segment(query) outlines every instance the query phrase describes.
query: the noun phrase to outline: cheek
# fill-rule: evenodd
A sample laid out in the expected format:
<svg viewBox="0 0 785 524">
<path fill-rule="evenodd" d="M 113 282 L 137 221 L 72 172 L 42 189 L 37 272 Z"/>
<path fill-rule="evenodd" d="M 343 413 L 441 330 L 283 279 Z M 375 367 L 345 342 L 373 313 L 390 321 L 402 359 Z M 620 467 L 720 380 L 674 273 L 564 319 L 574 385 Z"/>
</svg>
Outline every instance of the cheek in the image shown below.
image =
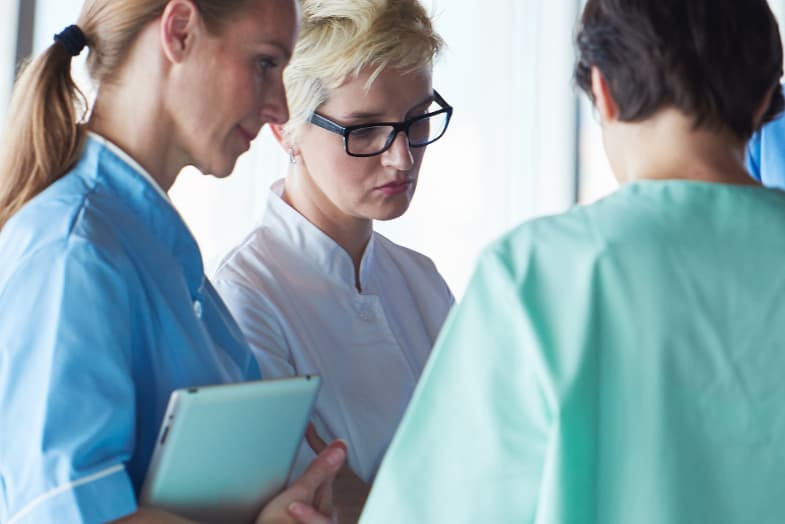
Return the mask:
<svg viewBox="0 0 785 524">
<path fill-rule="evenodd" d="M 414 164 L 411 171 L 412 171 L 414 175 L 418 174 L 422 164 L 427 148 L 427 147 L 423 148 L 416 148 L 412 150 L 413 160 L 414 160 Z"/>
<path fill-rule="evenodd" d="M 258 76 L 254 74 L 246 64 L 230 63 L 220 71 L 214 73 L 208 81 L 212 83 L 210 98 L 206 101 L 208 106 L 218 115 L 231 116 L 249 113 L 260 97 L 263 87 Z"/>
<path fill-rule="evenodd" d="M 349 178 L 353 168 L 353 158 L 345 153 L 341 139 L 338 135 L 328 135 L 312 134 L 301 137 L 299 144 L 301 152 L 306 163 L 309 174 L 321 186 L 323 191 L 330 193 L 333 186 L 343 186 L 345 180 Z"/>
<path fill-rule="evenodd" d="M 379 162 L 372 157 L 367 159 L 352 157 L 345 154 L 343 156 L 333 159 L 332 163 L 326 164 L 321 183 L 324 191 L 336 202 L 341 202 L 342 206 L 354 207 L 369 201 L 373 189 L 378 181 L 374 174 Z"/>
<path fill-rule="evenodd" d="M 339 198 L 355 200 L 361 197 L 366 185 L 365 181 L 368 177 L 368 169 L 363 160 L 344 154 L 336 158 L 333 158 L 331 163 L 326 165 L 325 173 L 329 178 L 323 182 L 331 187 L 333 195 Z"/>
</svg>

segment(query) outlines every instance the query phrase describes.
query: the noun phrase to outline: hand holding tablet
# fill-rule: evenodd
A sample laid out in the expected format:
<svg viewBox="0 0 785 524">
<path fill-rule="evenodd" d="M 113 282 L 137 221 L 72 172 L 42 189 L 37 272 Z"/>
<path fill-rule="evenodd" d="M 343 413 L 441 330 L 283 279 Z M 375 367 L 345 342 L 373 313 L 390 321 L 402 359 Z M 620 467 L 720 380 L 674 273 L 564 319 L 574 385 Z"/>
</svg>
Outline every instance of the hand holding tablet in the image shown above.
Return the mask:
<svg viewBox="0 0 785 524">
<path fill-rule="evenodd" d="M 264 505 L 284 487 L 298 446 L 301 441 L 319 386 L 319 377 L 298 377 L 291 379 L 253 382 L 177 390 L 172 394 L 140 499 L 140 504 L 154 507 L 203 522 L 254 522 Z M 324 477 L 317 460 L 314 464 L 313 480 L 307 478 L 308 471 L 302 478 L 308 492 L 309 483 Z M 291 497 L 292 502 L 298 501 L 298 492 Z"/>
</svg>

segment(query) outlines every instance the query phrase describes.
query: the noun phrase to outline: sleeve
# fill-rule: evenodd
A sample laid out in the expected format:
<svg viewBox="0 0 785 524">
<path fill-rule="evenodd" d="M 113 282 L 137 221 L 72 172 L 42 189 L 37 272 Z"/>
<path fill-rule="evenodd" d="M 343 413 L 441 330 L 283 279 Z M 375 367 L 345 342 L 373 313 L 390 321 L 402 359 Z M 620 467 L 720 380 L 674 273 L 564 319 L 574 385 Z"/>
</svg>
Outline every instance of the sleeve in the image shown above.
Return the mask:
<svg viewBox="0 0 785 524">
<path fill-rule="evenodd" d="M 758 130 L 751 138 L 747 146 L 746 165 L 748 170 L 752 177 L 761 182 L 761 161 L 762 137 L 765 127 Z"/>
<path fill-rule="evenodd" d="M 50 246 L 24 259 L 9 279 L 0 285 L 0 467 L 0 521 L 10 524 L 54 522 L 97 523 L 118 519 L 136 511 L 135 492 L 124 465 L 134 450 L 135 418 L 135 392 L 131 367 L 131 326 L 127 280 L 112 262 L 90 245 L 71 241 L 66 245 Z"/>
<path fill-rule="evenodd" d="M 782 140 L 785 135 L 785 116 L 780 114 L 756 131 L 748 143 L 746 153 L 746 166 L 752 177 L 766 186 L 785 189 L 785 178 L 782 174 L 783 154 Z M 785 83 L 780 87 L 785 95 Z"/>
<path fill-rule="evenodd" d="M 214 284 L 222 299 L 229 309 L 239 326 L 250 346 L 259 364 L 263 379 L 290 377 L 297 375 L 286 338 L 285 332 L 280 323 L 274 307 L 268 298 L 259 290 L 251 289 L 244 285 L 231 280 L 223 279 L 217 279 Z"/>
<path fill-rule="evenodd" d="M 298 375 L 286 338 L 285 332 L 280 323 L 274 307 L 268 298 L 261 291 L 250 288 L 233 280 L 216 278 L 214 285 L 234 317 L 250 346 L 259 364 L 263 379 L 291 377 Z M 290 475 L 290 482 L 300 477 L 316 455 L 304 439 L 298 449 Z M 319 426 L 318 421 L 314 421 Z"/>
<path fill-rule="evenodd" d="M 529 328 L 530 321 L 510 270 L 498 253 L 488 251 L 480 261 L 463 300 L 450 314 L 399 429 L 382 464 L 361 519 L 365 523 L 398 522 L 504 523 L 509 522 L 529 522 L 535 514 L 543 467 L 549 442 L 551 419 L 541 360 L 537 353 L 538 344 Z"/>
</svg>

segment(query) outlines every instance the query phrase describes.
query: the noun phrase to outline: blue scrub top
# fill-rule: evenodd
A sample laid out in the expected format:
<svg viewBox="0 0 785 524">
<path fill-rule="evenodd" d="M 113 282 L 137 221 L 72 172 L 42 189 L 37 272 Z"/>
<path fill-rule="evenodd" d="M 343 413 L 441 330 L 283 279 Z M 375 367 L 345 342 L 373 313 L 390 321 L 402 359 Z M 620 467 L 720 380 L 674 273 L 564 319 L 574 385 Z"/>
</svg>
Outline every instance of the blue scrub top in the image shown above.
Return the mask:
<svg viewBox="0 0 785 524">
<path fill-rule="evenodd" d="M 56 522 L 98 523 L 117 519 L 136 511 L 136 498 L 146 471 L 169 396 L 177 388 L 259 379 L 259 370 L 239 329 L 205 275 L 198 246 L 177 211 L 152 181 L 97 137 L 90 137 L 76 167 L 30 202 L 0 230 L 0 470 L 0 521 L 9 524 Z"/>
<path fill-rule="evenodd" d="M 775 120 L 767 124 L 753 136 L 748 145 L 747 154 L 747 168 L 754 178 L 769 187 L 785 189 L 785 112 Z"/>
</svg>

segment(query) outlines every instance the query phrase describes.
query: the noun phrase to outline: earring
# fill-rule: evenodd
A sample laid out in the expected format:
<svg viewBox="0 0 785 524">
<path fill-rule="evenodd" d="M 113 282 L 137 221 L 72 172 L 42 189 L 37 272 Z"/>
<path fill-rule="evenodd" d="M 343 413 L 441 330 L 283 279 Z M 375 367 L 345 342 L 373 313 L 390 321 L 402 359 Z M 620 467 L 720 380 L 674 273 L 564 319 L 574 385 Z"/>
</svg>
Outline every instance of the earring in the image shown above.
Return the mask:
<svg viewBox="0 0 785 524">
<path fill-rule="evenodd" d="M 288 153 L 289 155 L 289 164 L 292 165 L 296 164 L 297 162 L 295 157 L 293 148 L 290 148 Z"/>
</svg>

